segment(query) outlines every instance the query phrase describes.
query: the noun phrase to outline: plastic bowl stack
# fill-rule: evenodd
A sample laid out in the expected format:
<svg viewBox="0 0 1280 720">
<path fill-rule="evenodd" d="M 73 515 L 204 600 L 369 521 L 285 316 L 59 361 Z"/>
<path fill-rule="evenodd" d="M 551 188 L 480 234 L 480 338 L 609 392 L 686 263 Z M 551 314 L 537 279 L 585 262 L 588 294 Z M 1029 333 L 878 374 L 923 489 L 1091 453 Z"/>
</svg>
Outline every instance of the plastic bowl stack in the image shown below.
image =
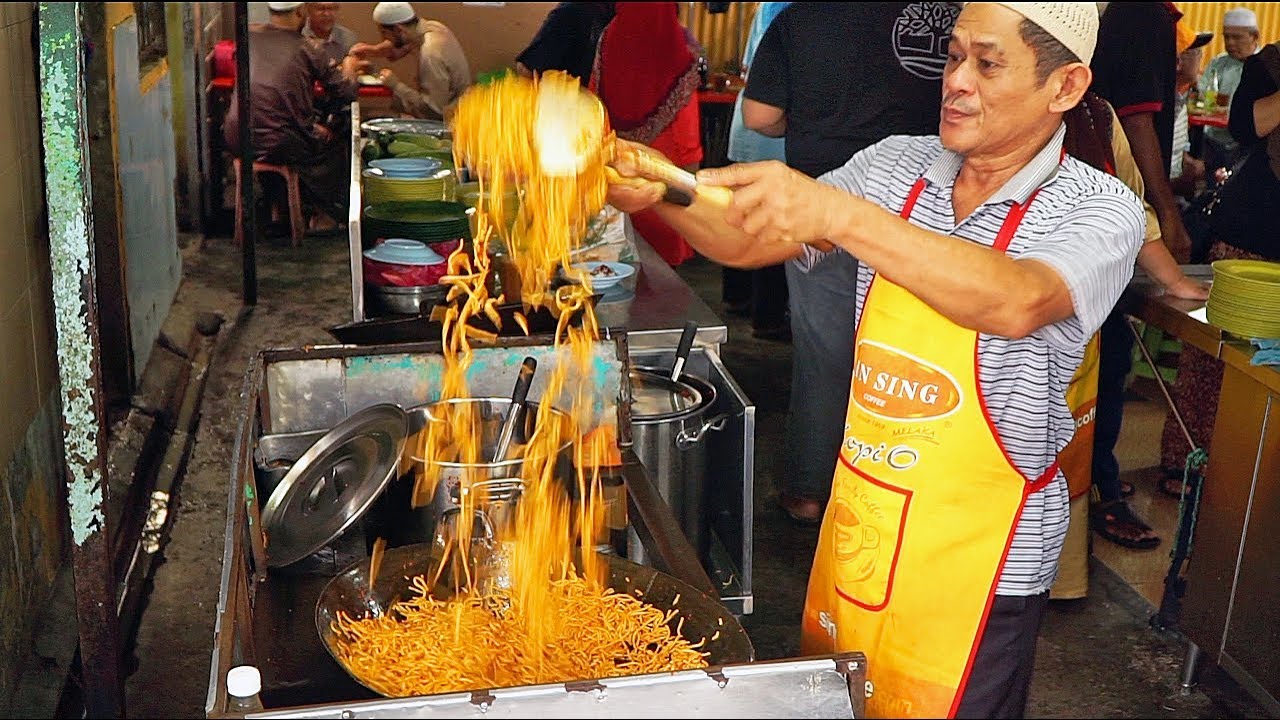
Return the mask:
<svg viewBox="0 0 1280 720">
<path fill-rule="evenodd" d="M 361 224 L 363 238 L 366 246 L 372 246 L 382 239 L 399 238 L 414 240 L 429 244 L 471 240 L 470 224 L 466 206 L 458 202 L 413 200 L 384 202 L 369 205 L 365 208 Z"/>
<path fill-rule="evenodd" d="M 371 161 L 362 174 L 364 202 L 368 205 L 394 201 L 425 200 L 429 201 L 452 200 L 455 194 L 456 177 L 452 169 L 443 167 L 440 161 L 432 158 L 385 158 Z"/>
<path fill-rule="evenodd" d="M 448 288 L 438 283 L 447 271 L 447 258 L 422 242 L 401 238 L 391 238 L 377 244 L 363 252 L 362 269 L 368 301 L 377 315 L 402 314 L 415 315 L 437 304 L 446 297 Z"/>
<path fill-rule="evenodd" d="M 1209 322 L 1226 331 L 1239 336 L 1251 338 L 1280 338 L 1280 263 L 1256 260 L 1221 260 L 1211 263 L 1214 275 L 1206 310 Z"/>
</svg>

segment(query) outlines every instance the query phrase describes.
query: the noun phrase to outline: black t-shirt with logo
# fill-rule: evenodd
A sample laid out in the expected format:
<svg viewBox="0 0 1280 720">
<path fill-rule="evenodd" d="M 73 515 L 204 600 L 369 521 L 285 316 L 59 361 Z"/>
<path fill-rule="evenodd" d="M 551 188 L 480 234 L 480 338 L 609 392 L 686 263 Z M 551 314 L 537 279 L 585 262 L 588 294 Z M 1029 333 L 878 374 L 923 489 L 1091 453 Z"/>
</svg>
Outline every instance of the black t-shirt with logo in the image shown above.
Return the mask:
<svg viewBox="0 0 1280 720">
<path fill-rule="evenodd" d="M 941 84 L 949 36 L 959 11 L 958 3 L 924 2 L 902 3 L 792 3 L 775 18 L 761 40 L 748 73 L 745 97 L 786 111 L 785 151 L 788 165 L 814 177 L 843 165 L 854 153 L 892 134 L 934 135 L 938 132 Z"/>
</svg>

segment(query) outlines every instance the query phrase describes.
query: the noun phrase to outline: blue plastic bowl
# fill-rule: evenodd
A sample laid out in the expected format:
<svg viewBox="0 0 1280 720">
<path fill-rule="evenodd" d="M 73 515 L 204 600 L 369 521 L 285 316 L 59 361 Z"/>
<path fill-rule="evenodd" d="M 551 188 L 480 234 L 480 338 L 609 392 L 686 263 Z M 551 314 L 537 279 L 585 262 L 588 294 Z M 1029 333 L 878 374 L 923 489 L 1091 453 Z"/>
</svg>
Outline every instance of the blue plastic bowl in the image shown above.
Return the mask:
<svg viewBox="0 0 1280 720">
<path fill-rule="evenodd" d="M 380 170 L 385 176 L 397 178 L 424 178 L 436 172 L 443 166 L 443 162 L 435 158 L 386 158 L 370 161 L 369 166 Z"/>
</svg>

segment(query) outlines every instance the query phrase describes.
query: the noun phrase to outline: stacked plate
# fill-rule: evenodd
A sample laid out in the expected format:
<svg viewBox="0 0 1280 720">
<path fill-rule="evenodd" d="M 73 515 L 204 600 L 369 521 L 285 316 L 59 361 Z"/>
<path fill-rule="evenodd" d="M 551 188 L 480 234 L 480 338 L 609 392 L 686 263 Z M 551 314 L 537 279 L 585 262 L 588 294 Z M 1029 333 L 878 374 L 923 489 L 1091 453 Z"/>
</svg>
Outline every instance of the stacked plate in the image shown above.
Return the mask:
<svg viewBox="0 0 1280 720">
<path fill-rule="evenodd" d="M 423 119 L 375 118 L 361 122 L 361 130 L 368 134 L 385 133 L 401 133 L 427 135 L 443 138 L 450 137 L 450 132 L 442 121 Z"/>
<path fill-rule="evenodd" d="M 455 195 L 456 177 L 451 169 L 441 168 L 423 177 L 394 177 L 375 167 L 369 167 L 362 172 L 364 204 L 382 204 L 391 201 L 452 201 Z M 370 164 L 388 162 L 387 160 L 375 160 Z M 433 160 L 423 160 L 423 162 L 437 162 Z"/>
<path fill-rule="evenodd" d="M 368 163 L 369 167 L 381 171 L 381 175 L 391 178 L 404 179 L 425 179 L 433 175 L 442 168 L 443 162 L 433 158 L 404 158 L 385 158 L 373 160 Z"/>
<path fill-rule="evenodd" d="M 429 243 L 436 243 L 460 239 L 471 240 L 470 226 L 466 207 L 460 203 L 444 201 L 390 201 L 373 204 L 366 207 L 362 221 L 362 230 L 367 245 L 381 238 L 403 238 Z"/>
<path fill-rule="evenodd" d="M 1214 275 L 1206 310 L 1209 322 L 1231 333 L 1248 338 L 1280 338 L 1280 263 L 1256 260 L 1220 260 L 1212 263 Z"/>
</svg>

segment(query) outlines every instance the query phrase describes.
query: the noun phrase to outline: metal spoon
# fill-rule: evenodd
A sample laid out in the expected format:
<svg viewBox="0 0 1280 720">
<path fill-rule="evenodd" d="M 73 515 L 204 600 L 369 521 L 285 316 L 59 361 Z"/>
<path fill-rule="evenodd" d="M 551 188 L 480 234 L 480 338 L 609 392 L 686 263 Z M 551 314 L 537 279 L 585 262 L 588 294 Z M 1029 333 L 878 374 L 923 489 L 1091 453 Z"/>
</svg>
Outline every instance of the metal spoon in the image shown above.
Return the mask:
<svg viewBox="0 0 1280 720">
<path fill-rule="evenodd" d="M 515 429 L 522 418 L 526 399 L 537 365 L 536 359 L 530 356 L 524 359 L 512 395 L 510 408 L 502 426 L 497 446 L 492 459 L 493 465 L 505 461 Z"/>
</svg>

